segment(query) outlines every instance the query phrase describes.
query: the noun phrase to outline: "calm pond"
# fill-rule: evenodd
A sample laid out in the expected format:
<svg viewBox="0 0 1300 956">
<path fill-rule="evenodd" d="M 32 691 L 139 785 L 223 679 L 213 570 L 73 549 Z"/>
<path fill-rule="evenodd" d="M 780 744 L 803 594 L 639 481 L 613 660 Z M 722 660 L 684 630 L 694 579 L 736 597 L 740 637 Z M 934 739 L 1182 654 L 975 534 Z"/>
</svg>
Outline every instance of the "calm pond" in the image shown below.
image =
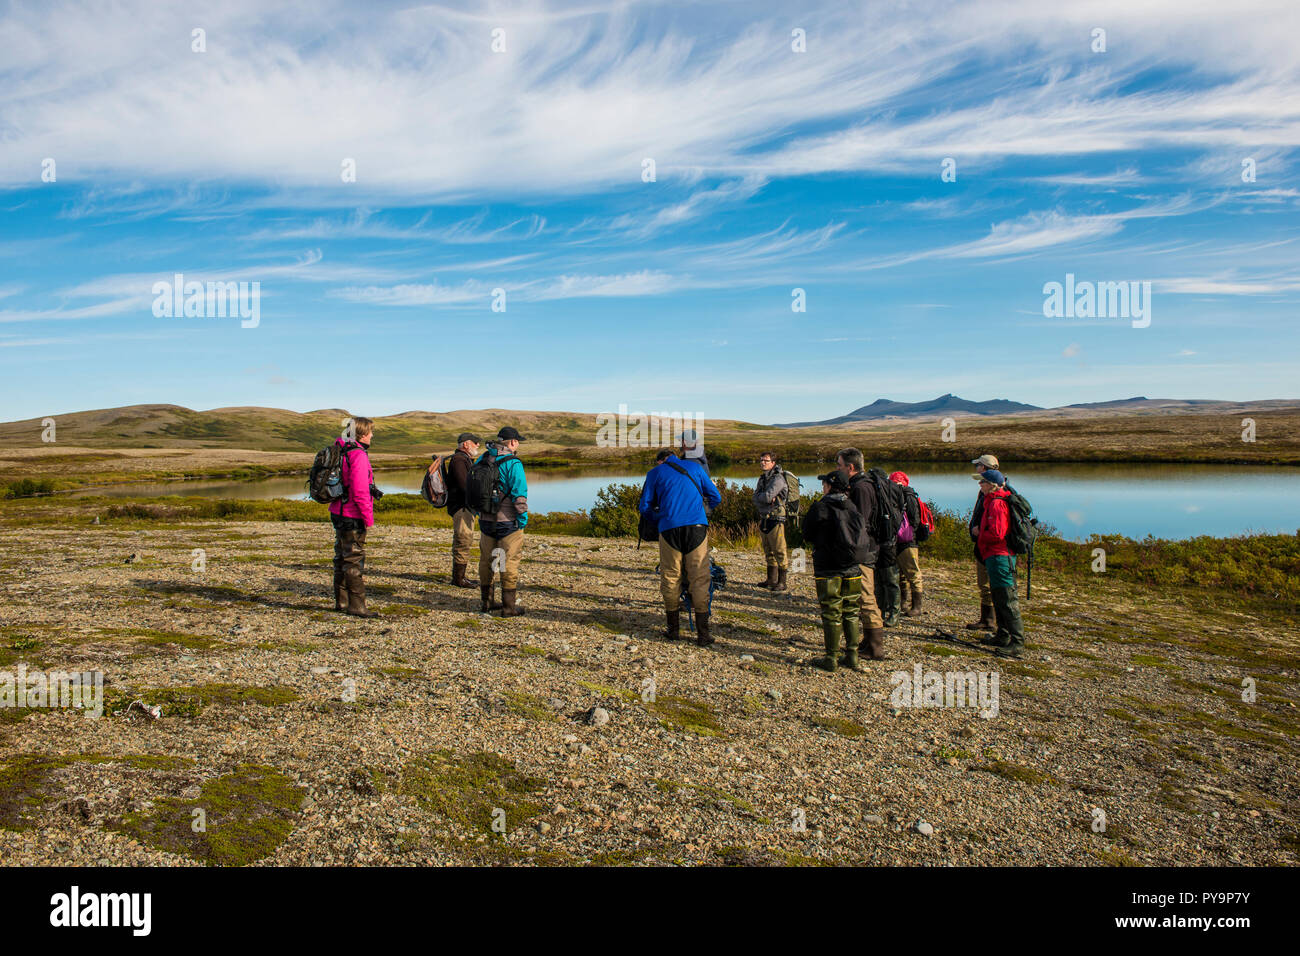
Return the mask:
<svg viewBox="0 0 1300 956">
<path fill-rule="evenodd" d="M 1032 502 L 1040 518 L 1056 526 L 1063 536 L 1080 541 L 1095 533 L 1116 533 L 1134 537 L 1186 538 L 1201 535 L 1228 536 L 1253 531 L 1293 534 L 1300 528 L 1300 468 L 1278 467 L 1108 464 L 1090 465 L 1025 465 L 1007 470 L 1014 486 Z M 644 476 L 620 470 L 596 469 L 553 471 L 534 469 L 528 475 L 530 504 L 535 512 L 590 509 L 600 488 L 614 482 L 640 484 Z M 191 495 L 242 499 L 305 498 L 305 478 L 275 478 L 249 481 L 196 481 L 124 484 L 87 493 L 115 496 Z M 968 468 L 923 463 L 903 467 L 924 500 L 934 506 L 965 513 L 977 492 Z M 378 483 L 383 492 L 419 493 L 420 471 L 378 472 Z M 806 490 L 821 490 L 814 476 L 830 465 L 799 464 L 792 468 Z M 753 484 L 758 466 L 715 468 L 715 476 Z"/>
</svg>

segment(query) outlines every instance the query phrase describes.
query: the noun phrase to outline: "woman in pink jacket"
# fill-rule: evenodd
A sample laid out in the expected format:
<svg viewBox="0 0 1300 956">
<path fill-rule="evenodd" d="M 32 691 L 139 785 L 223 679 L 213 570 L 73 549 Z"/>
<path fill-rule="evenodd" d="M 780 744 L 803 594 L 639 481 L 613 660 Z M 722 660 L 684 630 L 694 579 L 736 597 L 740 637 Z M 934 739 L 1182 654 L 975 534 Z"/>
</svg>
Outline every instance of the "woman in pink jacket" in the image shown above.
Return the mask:
<svg viewBox="0 0 1300 956">
<path fill-rule="evenodd" d="M 368 455 L 374 428 L 372 419 L 360 417 L 353 420 L 355 442 L 342 437 L 335 441 L 341 447 L 343 460 L 342 474 L 345 497 L 330 504 L 331 519 L 336 533 L 334 557 L 334 587 L 336 602 L 335 610 L 359 617 L 372 618 L 379 615 L 366 609 L 364 579 L 365 542 L 367 529 L 374 524 L 373 489 L 374 476 Z"/>
<path fill-rule="evenodd" d="M 978 557 L 984 563 L 990 583 L 997 630 L 993 636 L 981 639 L 980 643 L 991 645 L 998 656 L 1020 658 L 1025 646 L 1024 630 L 1019 608 L 1015 573 L 1017 559 L 1005 541 L 1010 527 L 1010 514 L 1007 499 L 1010 495 L 1004 475 L 995 469 L 987 469 L 972 476 L 980 482 L 983 503 L 976 545 Z"/>
</svg>

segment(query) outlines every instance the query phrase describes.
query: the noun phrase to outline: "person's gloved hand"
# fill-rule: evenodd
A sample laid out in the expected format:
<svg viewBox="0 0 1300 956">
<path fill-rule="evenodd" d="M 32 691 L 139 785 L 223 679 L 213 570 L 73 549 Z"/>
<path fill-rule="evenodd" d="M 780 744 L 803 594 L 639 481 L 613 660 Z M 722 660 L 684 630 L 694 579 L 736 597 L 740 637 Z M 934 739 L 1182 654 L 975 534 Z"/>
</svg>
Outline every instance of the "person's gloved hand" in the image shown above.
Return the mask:
<svg viewBox="0 0 1300 956">
<path fill-rule="evenodd" d="M 385 495 L 382 491 L 372 484 L 370 487 L 370 494 L 372 498 L 377 500 L 382 498 Z"/>
</svg>

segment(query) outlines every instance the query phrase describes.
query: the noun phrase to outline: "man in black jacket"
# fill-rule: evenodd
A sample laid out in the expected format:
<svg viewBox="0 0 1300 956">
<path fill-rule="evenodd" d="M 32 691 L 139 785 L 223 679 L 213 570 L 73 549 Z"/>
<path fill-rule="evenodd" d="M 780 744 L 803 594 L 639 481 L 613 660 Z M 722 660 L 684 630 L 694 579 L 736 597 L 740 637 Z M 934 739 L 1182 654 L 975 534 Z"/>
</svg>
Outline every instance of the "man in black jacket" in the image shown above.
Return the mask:
<svg viewBox="0 0 1300 956">
<path fill-rule="evenodd" d="M 853 611 L 862 591 L 862 572 L 858 563 L 858 548 L 863 542 L 863 522 L 860 514 L 848 498 L 849 482 L 840 470 L 819 476 L 823 487 L 823 497 L 813 504 L 804 520 L 802 528 L 805 540 L 812 545 L 815 582 L 821 613 L 826 654 L 812 665 L 833 673 L 840 663 L 852 670 L 858 670 L 858 650 L 861 637 L 860 622 Z M 845 656 L 841 662 L 838 653 L 841 636 L 844 640 Z"/>
<path fill-rule="evenodd" d="M 877 494 L 877 506 L 894 517 L 890 524 L 891 532 L 879 540 L 879 553 L 876 561 L 874 583 L 876 600 L 881 613 L 884 628 L 892 628 L 897 624 L 901 607 L 901 595 L 896 533 L 892 531 L 895 523 L 900 524 L 904 504 L 901 492 L 881 469 L 873 467 L 867 471 L 867 477 Z M 885 501 L 880 500 L 882 495 L 888 496 Z"/>
<path fill-rule="evenodd" d="M 446 462 L 444 476 L 448 492 L 447 510 L 453 521 L 452 574 L 452 585 L 469 589 L 476 586 L 478 582 L 467 579 L 467 570 L 475 537 L 474 513 L 470 510 L 466 497 L 466 487 L 469 469 L 477 456 L 481 439 L 476 434 L 465 432 L 457 437 L 457 449 Z"/>
<path fill-rule="evenodd" d="M 844 473 L 849 482 L 848 497 L 862 517 L 868 542 L 860 556 L 861 588 L 858 603 L 863 633 L 862 657 L 876 661 L 885 659 L 883 619 L 876 600 L 874 588 L 874 569 L 880 554 L 880 545 L 876 538 L 876 514 L 877 508 L 875 490 L 864 472 L 864 459 L 860 450 L 850 447 L 840 451 L 837 456 L 838 470 Z"/>
</svg>

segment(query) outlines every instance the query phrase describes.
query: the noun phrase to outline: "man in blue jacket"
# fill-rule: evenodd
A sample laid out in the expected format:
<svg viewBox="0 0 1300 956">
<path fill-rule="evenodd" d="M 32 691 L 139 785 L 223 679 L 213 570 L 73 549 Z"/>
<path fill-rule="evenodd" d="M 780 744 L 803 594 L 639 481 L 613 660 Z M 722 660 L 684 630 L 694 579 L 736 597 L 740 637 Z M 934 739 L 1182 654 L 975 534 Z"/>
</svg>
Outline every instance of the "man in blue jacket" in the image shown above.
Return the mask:
<svg viewBox="0 0 1300 956">
<path fill-rule="evenodd" d="M 720 494 L 699 461 L 669 454 L 647 474 L 638 508 L 642 514 L 656 512 L 658 516 L 661 586 L 667 620 L 666 639 L 680 639 L 680 596 L 682 579 L 685 574 L 695 614 L 697 645 L 707 646 L 713 643 L 709 628 L 709 602 L 710 568 L 708 558 L 708 520 L 705 503 L 712 509 L 720 504 Z"/>
</svg>

